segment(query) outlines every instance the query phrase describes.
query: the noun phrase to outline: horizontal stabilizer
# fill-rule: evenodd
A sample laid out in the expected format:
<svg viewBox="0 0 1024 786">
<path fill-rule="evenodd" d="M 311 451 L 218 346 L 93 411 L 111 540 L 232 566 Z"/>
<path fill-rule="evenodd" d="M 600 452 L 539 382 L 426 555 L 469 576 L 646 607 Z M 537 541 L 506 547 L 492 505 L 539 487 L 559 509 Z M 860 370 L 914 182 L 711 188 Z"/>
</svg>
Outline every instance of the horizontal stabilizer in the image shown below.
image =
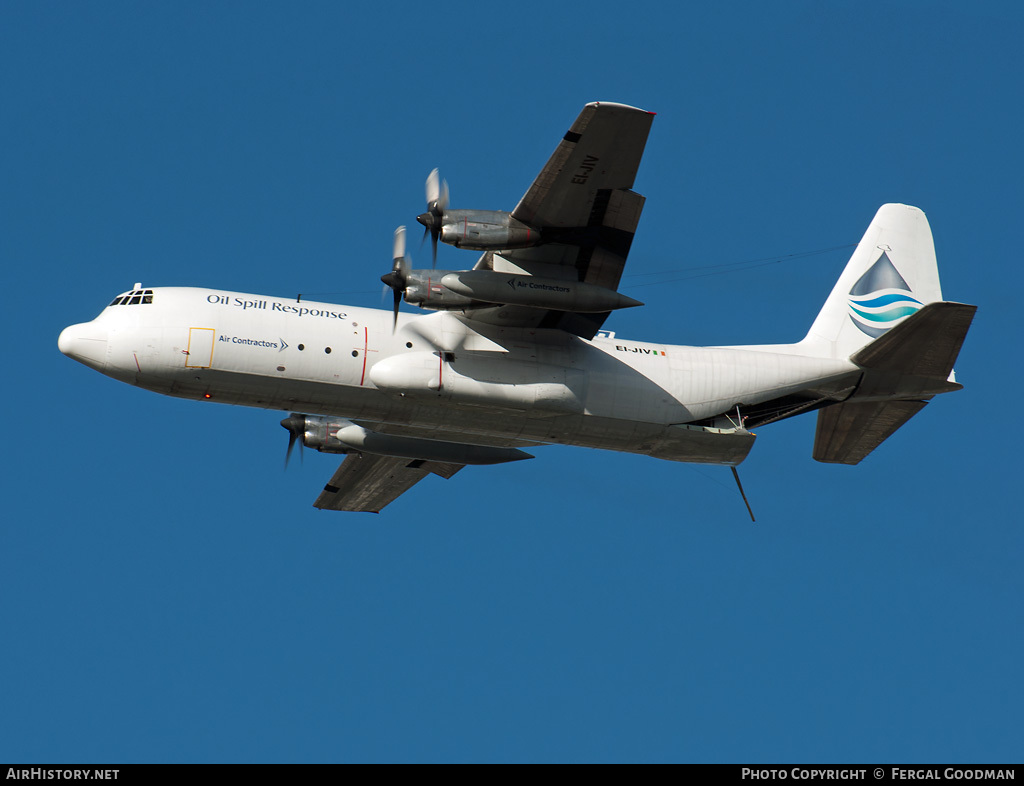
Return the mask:
<svg viewBox="0 0 1024 786">
<path fill-rule="evenodd" d="M 917 312 L 854 354 L 850 360 L 866 369 L 897 372 L 901 374 L 944 379 L 949 377 L 976 311 L 976 306 L 950 302 L 936 302 L 925 305 Z"/>
<path fill-rule="evenodd" d="M 868 401 L 859 403 L 854 400 L 830 406 L 819 411 L 813 453 L 813 459 L 823 463 L 857 464 L 926 405 L 927 401 Z"/>
</svg>

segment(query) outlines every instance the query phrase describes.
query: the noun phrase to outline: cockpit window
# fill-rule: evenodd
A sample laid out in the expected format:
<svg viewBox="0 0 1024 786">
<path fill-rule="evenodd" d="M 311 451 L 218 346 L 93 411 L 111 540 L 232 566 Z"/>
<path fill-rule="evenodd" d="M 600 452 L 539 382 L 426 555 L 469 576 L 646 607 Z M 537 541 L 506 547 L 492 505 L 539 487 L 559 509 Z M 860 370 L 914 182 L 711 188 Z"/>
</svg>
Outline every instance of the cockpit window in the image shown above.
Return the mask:
<svg viewBox="0 0 1024 786">
<path fill-rule="evenodd" d="M 149 289 L 143 290 L 140 289 L 120 295 L 111 302 L 109 306 L 125 305 L 148 304 L 153 303 L 153 290 Z"/>
</svg>

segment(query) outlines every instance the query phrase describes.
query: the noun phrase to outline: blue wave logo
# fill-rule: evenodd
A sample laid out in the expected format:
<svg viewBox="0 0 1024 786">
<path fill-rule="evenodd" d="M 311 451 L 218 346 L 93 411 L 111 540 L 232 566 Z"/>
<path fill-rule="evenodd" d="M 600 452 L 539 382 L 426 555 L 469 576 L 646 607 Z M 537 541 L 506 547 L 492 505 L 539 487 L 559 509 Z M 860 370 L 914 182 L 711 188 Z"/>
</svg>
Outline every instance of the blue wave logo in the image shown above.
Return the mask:
<svg viewBox="0 0 1024 786">
<path fill-rule="evenodd" d="M 864 333 L 874 338 L 879 337 L 902 319 L 918 311 L 924 305 L 913 297 L 909 286 L 889 259 L 888 254 L 884 252 L 856 283 L 850 292 L 849 304 L 851 321 Z"/>
</svg>

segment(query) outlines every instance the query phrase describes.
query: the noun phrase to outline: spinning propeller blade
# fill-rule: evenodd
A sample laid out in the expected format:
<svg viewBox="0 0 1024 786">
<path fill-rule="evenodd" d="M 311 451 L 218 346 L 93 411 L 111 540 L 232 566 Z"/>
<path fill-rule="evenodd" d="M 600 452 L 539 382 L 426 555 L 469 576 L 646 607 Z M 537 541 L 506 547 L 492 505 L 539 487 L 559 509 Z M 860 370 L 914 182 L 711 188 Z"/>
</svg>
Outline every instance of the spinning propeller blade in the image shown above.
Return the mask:
<svg viewBox="0 0 1024 786">
<path fill-rule="evenodd" d="M 302 463 L 303 457 L 304 440 L 302 439 L 305 429 L 305 417 L 297 413 L 291 413 L 289 417 L 282 420 L 280 423 L 282 427 L 289 431 L 289 438 L 284 465 L 286 470 L 287 469 L 295 442 L 298 440 L 300 445 L 300 463 Z"/>
<path fill-rule="evenodd" d="M 449 192 L 447 182 L 440 179 L 439 170 L 435 168 L 428 175 L 425 188 L 427 204 L 427 212 L 418 216 L 417 221 L 422 224 L 425 228 L 422 244 L 429 233 L 432 240 L 432 266 L 436 268 L 437 246 L 444 218 L 444 213 L 449 203 Z"/>
<path fill-rule="evenodd" d="M 393 334 L 397 325 L 397 318 L 403 294 L 407 286 L 409 266 L 405 256 L 406 240 L 406 229 L 403 225 L 395 230 L 393 245 L 393 264 L 391 272 L 381 276 L 381 281 L 393 290 Z"/>
</svg>

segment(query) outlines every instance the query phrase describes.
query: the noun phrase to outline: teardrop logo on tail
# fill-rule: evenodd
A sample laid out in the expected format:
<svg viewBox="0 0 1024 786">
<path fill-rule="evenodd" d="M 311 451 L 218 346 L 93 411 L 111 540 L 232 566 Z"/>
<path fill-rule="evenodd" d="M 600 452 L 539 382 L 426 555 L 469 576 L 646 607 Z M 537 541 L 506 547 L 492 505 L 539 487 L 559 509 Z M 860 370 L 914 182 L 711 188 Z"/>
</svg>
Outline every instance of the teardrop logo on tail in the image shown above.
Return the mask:
<svg viewBox="0 0 1024 786">
<path fill-rule="evenodd" d="M 924 305 L 912 296 L 909 286 L 884 252 L 856 283 L 850 292 L 849 304 L 851 321 L 864 333 L 874 338 L 880 336 L 904 318 L 918 311 Z"/>
</svg>

